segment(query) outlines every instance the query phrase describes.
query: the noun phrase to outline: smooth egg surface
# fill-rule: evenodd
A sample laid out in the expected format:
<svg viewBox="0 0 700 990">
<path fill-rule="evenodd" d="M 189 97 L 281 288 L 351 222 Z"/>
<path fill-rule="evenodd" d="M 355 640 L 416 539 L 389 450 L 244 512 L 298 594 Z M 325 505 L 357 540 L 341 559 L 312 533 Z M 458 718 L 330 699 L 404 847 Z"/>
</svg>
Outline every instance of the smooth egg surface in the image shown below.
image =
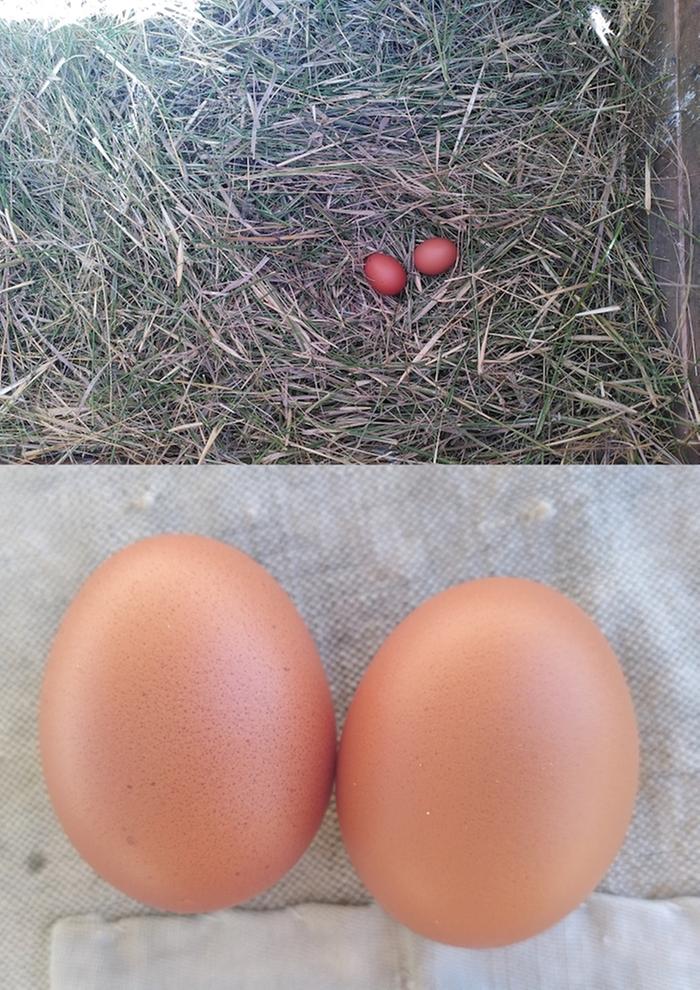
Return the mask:
<svg viewBox="0 0 700 990">
<path fill-rule="evenodd" d="M 488 947 L 518 942 L 549 927 L 581 903 L 600 881 L 622 844 L 633 810 L 638 780 L 638 740 L 633 706 L 621 668 L 602 632 L 580 608 L 553 588 L 527 580 L 494 577 L 455 586 L 420 605 L 389 635 L 365 673 L 350 708 L 342 736 L 336 785 L 338 811 L 344 842 L 360 878 L 387 912 L 421 935 L 457 946 Z"/>
<path fill-rule="evenodd" d="M 417 246 L 414 252 L 414 264 L 416 269 L 423 274 L 430 275 L 442 274 L 452 268 L 456 262 L 458 254 L 457 244 L 445 238 L 434 237 L 428 239 Z"/>
<path fill-rule="evenodd" d="M 364 262 L 364 270 L 366 278 L 373 289 L 380 294 L 392 296 L 401 293 L 406 286 L 407 276 L 405 268 L 395 257 L 379 252 L 368 255 Z"/>
<path fill-rule="evenodd" d="M 121 891 L 149 905 L 176 912 L 206 911 L 238 904 L 272 885 L 297 861 L 315 834 L 329 800 L 335 761 L 335 723 L 328 684 L 312 637 L 285 591 L 261 565 L 229 545 L 197 535 L 163 535 L 136 542 L 107 559 L 84 583 L 62 619 L 48 658 L 40 701 L 40 747 L 46 784 L 57 815 L 71 842 L 95 871 Z"/>
</svg>

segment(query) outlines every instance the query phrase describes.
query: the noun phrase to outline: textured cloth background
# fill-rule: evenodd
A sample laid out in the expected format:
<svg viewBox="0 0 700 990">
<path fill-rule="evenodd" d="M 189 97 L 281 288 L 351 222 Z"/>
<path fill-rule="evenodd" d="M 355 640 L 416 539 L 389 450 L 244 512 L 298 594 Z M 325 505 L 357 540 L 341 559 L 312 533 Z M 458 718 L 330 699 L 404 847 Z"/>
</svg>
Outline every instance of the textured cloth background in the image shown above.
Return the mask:
<svg viewBox="0 0 700 990">
<path fill-rule="evenodd" d="M 612 468 L 558 467 L 242 467 L 0 468 L 0 988 L 45 990 L 48 978 L 48 934 L 51 922 L 65 915 L 96 912 L 107 918 L 148 911 L 102 882 L 75 853 L 56 822 L 42 784 L 36 744 L 36 705 L 44 658 L 62 612 L 86 575 L 110 552 L 138 538 L 165 530 L 197 531 L 235 544 L 263 563 L 285 586 L 312 630 L 331 681 L 340 723 L 363 670 L 390 629 L 424 598 L 458 581 L 491 574 L 513 574 L 547 581 L 569 595 L 596 618 L 620 656 L 634 696 L 642 739 L 642 781 L 636 816 L 624 847 L 600 889 L 608 892 L 648 898 L 700 894 L 700 527 L 698 470 L 691 467 Z M 274 908 L 306 900 L 359 903 L 367 897 L 345 858 L 332 809 L 312 847 L 293 871 L 252 905 Z"/>
<path fill-rule="evenodd" d="M 69 918 L 53 927 L 51 951 L 51 990 L 204 990 L 432 990 L 696 990 L 700 985 L 700 898 L 654 901 L 596 894 L 552 929 L 517 945 L 493 950 L 460 950 L 422 939 L 387 917 L 376 907 L 342 907 L 312 904 L 270 912 L 231 911 L 195 917 L 134 918 L 108 923 L 92 918 Z"/>
</svg>

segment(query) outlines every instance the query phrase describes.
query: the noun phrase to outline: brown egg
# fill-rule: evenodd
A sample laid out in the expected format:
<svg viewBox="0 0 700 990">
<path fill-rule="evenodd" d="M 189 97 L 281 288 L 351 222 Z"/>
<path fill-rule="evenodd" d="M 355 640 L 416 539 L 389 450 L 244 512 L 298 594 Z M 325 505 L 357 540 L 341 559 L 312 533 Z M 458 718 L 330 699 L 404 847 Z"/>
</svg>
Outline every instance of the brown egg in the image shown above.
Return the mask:
<svg viewBox="0 0 700 990">
<path fill-rule="evenodd" d="M 370 255 L 365 259 L 364 266 L 365 275 L 372 288 L 380 294 L 392 296 L 401 293 L 406 286 L 407 277 L 405 268 L 398 260 L 386 254 L 377 252 Z"/>
<path fill-rule="evenodd" d="M 551 588 L 525 580 L 497 578 L 459 585 L 434 597 L 412 612 L 385 641 L 365 674 L 352 703 L 342 737 L 336 785 L 341 830 L 352 861 L 368 889 L 390 914 L 421 935 L 459 946 L 481 947 L 507 945 L 545 930 L 578 905 L 600 881 L 622 843 L 633 810 L 638 778 L 638 741 L 633 707 L 621 668 L 601 631 L 575 604 Z"/>
<path fill-rule="evenodd" d="M 221 542 L 194 535 L 166 535 L 140 541 L 109 558 L 85 582 L 64 616 L 49 655 L 41 694 L 40 745 L 46 784 L 58 818 L 80 854 L 104 878 L 125 893 L 150 905 L 177 912 L 205 911 L 237 904 L 275 883 L 303 853 L 321 822 L 330 794 L 335 759 L 335 725 L 329 690 L 313 640 L 287 594 L 266 570 L 243 553 Z"/>
<path fill-rule="evenodd" d="M 457 245 L 448 239 L 435 237 L 423 242 L 416 247 L 414 254 L 414 266 L 420 272 L 427 275 L 436 275 L 444 273 L 454 266 L 457 259 Z"/>
</svg>

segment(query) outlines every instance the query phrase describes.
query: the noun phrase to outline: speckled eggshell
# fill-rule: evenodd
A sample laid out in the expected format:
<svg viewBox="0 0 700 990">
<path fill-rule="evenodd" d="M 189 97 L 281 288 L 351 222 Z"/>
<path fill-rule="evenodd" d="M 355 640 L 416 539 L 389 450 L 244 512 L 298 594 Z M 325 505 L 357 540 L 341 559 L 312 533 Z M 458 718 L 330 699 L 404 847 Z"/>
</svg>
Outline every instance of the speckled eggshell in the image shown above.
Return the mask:
<svg viewBox="0 0 700 990">
<path fill-rule="evenodd" d="M 63 617 L 47 662 L 40 703 L 40 748 L 47 788 L 59 820 L 76 849 L 103 878 L 133 898 L 162 909 L 179 912 L 207 911 L 240 903 L 275 883 L 302 854 L 319 826 L 330 795 L 335 759 L 335 725 L 329 688 L 312 638 L 287 594 L 264 568 L 240 551 L 218 541 L 194 535 L 164 535 L 137 542 L 109 558 L 86 581 Z"/>
<path fill-rule="evenodd" d="M 421 935 L 458 946 L 491 947 L 517 942 L 548 928 L 581 903 L 600 881 L 621 846 L 632 814 L 638 780 L 638 740 L 633 706 L 623 674 L 610 645 L 590 618 L 567 598 L 551 588 L 523 579 L 493 578 L 458 585 L 422 604 L 393 631 L 371 663 L 352 702 L 341 740 L 336 789 L 340 826 L 350 857 L 364 883 L 387 912 Z"/>
</svg>

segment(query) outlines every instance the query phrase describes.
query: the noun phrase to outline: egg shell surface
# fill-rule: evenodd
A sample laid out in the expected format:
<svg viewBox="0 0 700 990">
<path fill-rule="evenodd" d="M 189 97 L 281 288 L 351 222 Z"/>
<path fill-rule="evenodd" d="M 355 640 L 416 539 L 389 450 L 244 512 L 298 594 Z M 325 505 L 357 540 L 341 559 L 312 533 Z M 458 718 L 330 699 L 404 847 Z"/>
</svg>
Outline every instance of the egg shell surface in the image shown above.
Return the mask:
<svg viewBox="0 0 700 990">
<path fill-rule="evenodd" d="M 638 781 L 638 740 L 633 706 L 621 668 L 603 633 L 577 605 L 551 587 L 516 578 L 491 578 L 455 586 L 420 605 L 388 636 L 364 675 L 348 713 L 341 740 L 336 785 L 338 813 L 345 846 L 362 881 L 387 912 L 420 935 L 458 946 L 493 947 L 520 941 L 548 928 L 581 903 L 600 881 L 621 846 L 632 815 Z"/>
<path fill-rule="evenodd" d="M 287 594 L 267 570 L 242 552 L 219 541 L 196 535 L 161 535 L 132 544 L 106 560 L 88 578 L 68 608 L 51 647 L 41 693 L 39 727 L 41 755 L 46 784 L 58 818 L 73 845 L 97 873 L 126 894 L 149 905 L 176 912 L 206 911 L 238 904 L 270 886 L 296 862 L 315 835 L 329 800 L 335 762 L 335 723 L 328 684 L 312 637 Z"/>
<path fill-rule="evenodd" d="M 407 276 L 405 268 L 395 257 L 379 252 L 368 255 L 364 262 L 364 270 L 366 278 L 373 289 L 380 294 L 392 296 L 401 293 L 406 286 Z"/>
<path fill-rule="evenodd" d="M 426 240 L 417 246 L 414 252 L 414 264 L 417 271 L 427 275 L 436 275 L 445 273 L 456 264 L 458 253 L 457 244 L 445 238 L 434 237 Z"/>
</svg>

